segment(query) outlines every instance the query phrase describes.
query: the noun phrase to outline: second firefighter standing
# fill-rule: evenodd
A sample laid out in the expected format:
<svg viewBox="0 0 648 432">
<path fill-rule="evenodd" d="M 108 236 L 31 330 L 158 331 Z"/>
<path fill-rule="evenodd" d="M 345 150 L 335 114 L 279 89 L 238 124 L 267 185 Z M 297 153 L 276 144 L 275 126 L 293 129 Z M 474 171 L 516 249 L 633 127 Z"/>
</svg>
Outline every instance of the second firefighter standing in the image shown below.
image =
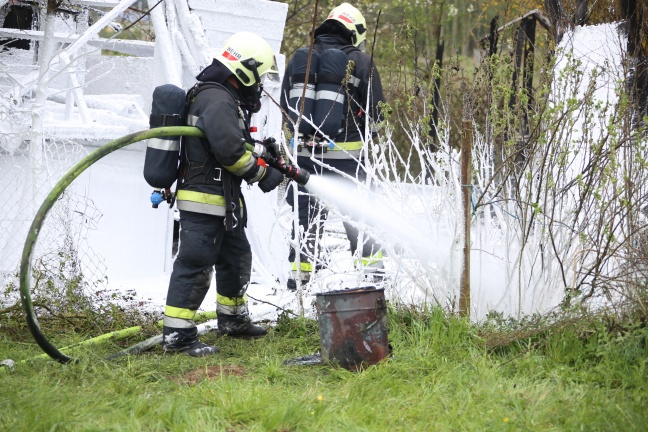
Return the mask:
<svg viewBox="0 0 648 432">
<path fill-rule="evenodd" d="M 379 73 L 370 56 L 364 52 L 366 44 L 367 33 L 366 20 L 358 9 L 346 2 L 331 10 L 327 18 L 314 32 L 314 48 L 310 58 L 300 54 L 309 53 L 308 48 L 298 51 L 288 63 L 282 84 L 281 107 L 289 116 L 303 126 L 296 130 L 294 124 L 289 125 L 294 134 L 293 144 L 298 146 L 298 165 L 313 175 L 321 175 L 344 179 L 342 172 L 362 183 L 366 177 L 363 158 L 363 145 L 374 136 L 382 121 L 380 103 L 385 102 Z M 315 196 L 308 193 L 305 188 L 299 186 L 298 210 L 300 233 L 292 233 L 293 240 L 299 237 L 300 251 L 291 248 L 289 258 L 293 275 L 288 281 L 288 289 L 296 290 L 298 275 L 302 284 L 308 282 L 314 272 L 324 265 L 320 255 L 314 248 L 323 235 L 323 222 L 327 219 L 328 211 Z M 360 259 L 355 262 L 367 276 L 379 278 L 383 276 L 383 253 L 381 247 L 374 239 L 364 236 L 363 245 L 358 245 L 359 231 L 351 223 L 343 222 L 352 255 L 360 248 Z M 310 132 L 308 122 L 303 117 L 324 120 L 314 132 Z M 299 119 L 295 119 L 302 108 L 302 94 L 305 106 L 313 108 L 315 115 L 305 114 Z M 331 132 L 325 137 L 322 132 L 323 123 L 335 121 L 332 128 L 326 126 Z M 292 206 L 294 202 L 293 188 L 289 187 L 287 201 Z M 326 62 L 337 62 L 341 56 L 343 64 L 337 70 Z M 336 102 L 340 105 L 340 118 L 335 118 Z M 321 115 L 317 115 L 317 108 L 323 104 L 326 108 L 320 109 Z M 311 76 L 305 77 L 306 64 Z"/>
</svg>

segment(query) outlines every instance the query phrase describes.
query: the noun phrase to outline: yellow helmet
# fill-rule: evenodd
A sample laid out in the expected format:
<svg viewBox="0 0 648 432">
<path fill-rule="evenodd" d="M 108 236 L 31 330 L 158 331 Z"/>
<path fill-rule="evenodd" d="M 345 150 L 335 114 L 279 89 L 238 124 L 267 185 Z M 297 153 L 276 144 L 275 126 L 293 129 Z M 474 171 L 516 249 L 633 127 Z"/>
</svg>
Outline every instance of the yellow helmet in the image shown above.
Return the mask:
<svg viewBox="0 0 648 432">
<path fill-rule="evenodd" d="M 261 85 L 261 78 L 264 74 L 273 81 L 279 81 L 279 74 L 274 53 L 269 44 L 262 38 L 256 34 L 249 32 L 239 32 L 232 35 L 225 43 L 221 52 L 216 58 L 232 72 L 244 86 L 249 87 L 255 85 Z"/>
<path fill-rule="evenodd" d="M 332 9 L 327 18 L 327 20 L 335 20 L 341 23 L 349 30 L 353 32 L 352 41 L 354 46 L 358 47 L 365 42 L 367 30 L 365 18 L 358 9 L 348 3 L 344 3 Z"/>
</svg>

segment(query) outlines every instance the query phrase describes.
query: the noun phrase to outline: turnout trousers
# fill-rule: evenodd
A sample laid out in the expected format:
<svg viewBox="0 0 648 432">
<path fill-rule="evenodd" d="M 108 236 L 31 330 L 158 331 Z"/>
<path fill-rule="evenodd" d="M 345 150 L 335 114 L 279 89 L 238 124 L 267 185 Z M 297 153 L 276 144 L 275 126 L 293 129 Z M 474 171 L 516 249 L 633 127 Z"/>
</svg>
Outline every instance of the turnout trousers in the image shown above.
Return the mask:
<svg viewBox="0 0 648 432">
<path fill-rule="evenodd" d="M 303 187 L 299 185 L 297 198 L 299 223 L 301 234 L 301 250 L 299 254 L 291 247 L 289 254 L 289 258 L 294 276 L 298 266 L 304 280 L 309 279 L 312 272 L 321 267 L 326 267 L 314 245 L 322 239 L 324 224 L 328 217 L 328 210 L 315 196 L 311 194 Z M 363 238 L 361 253 L 361 263 L 356 263 L 366 268 L 371 267 L 383 268 L 381 246 L 376 240 L 365 234 Z M 313 175 L 329 176 L 340 179 L 345 178 L 338 173 L 324 168 L 305 157 L 298 157 L 298 165 Z M 325 161 L 335 168 L 351 174 L 360 181 L 364 181 L 365 175 L 356 162 L 352 160 L 337 160 L 335 161 Z M 350 223 L 342 222 L 350 245 L 351 254 L 355 254 L 358 248 L 359 230 Z M 286 198 L 289 205 L 293 208 L 294 198 L 293 186 L 289 186 Z M 312 268 L 311 262 L 316 262 L 316 268 Z M 294 227 L 292 233 L 292 238 L 295 238 Z"/>
<path fill-rule="evenodd" d="M 174 335 L 168 343 L 180 346 L 188 344 L 198 336 L 194 318 L 209 289 L 214 270 L 216 274 L 217 304 L 217 313 L 232 316 L 247 317 L 248 313 L 246 293 L 250 279 L 252 262 L 252 255 L 250 245 L 243 229 L 232 231 L 226 231 L 223 217 L 184 211 L 180 211 L 180 239 L 178 255 L 174 262 L 167 295 L 164 320 L 164 335 Z"/>
</svg>

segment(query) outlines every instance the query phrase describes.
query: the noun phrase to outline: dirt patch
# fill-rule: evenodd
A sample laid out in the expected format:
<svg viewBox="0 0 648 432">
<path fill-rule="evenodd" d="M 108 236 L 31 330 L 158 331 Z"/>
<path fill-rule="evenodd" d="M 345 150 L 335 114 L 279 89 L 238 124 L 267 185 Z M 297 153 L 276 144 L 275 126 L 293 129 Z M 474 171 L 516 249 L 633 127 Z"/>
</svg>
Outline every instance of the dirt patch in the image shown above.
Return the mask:
<svg viewBox="0 0 648 432">
<path fill-rule="evenodd" d="M 220 378 L 226 376 L 233 376 L 242 377 L 246 375 L 246 371 L 242 366 L 234 365 L 223 366 L 217 365 L 219 366 L 208 366 L 190 371 L 181 376 L 171 376 L 169 379 L 179 384 L 195 385 L 204 380 L 208 380 Z"/>
</svg>

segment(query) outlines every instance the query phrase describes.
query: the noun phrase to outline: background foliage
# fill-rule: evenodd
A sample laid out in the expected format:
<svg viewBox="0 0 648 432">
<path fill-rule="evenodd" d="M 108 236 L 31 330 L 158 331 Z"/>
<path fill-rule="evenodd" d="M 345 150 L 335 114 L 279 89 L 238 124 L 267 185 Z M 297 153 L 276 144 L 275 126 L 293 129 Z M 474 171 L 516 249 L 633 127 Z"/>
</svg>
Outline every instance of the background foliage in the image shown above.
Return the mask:
<svg viewBox="0 0 648 432">
<path fill-rule="evenodd" d="M 436 79 L 443 105 L 436 108 L 446 111 L 446 117 L 450 123 L 450 141 L 453 146 L 458 146 L 460 131 L 458 125 L 464 116 L 466 90 L 470 92 L 470 103 L 479 117 L 480 104 L 490 104 L 488 83 L 478 76 L 484 67 L 484 57 L 489 55 L 484 37 L 488 35 L 492 21 L 501 26 L 535 9 L 545 12 L 550 3 L 560 2 L 566 22 L 574 24 L 580 0 L 418 0 L 358 0 L 351 3 L 362 11 L 367 21 L 369 30 L 367 52 L 373 56 L 382 79 L 386 97 L 393 110 L 395 123 L 406 122 L 414 117 L 420 118 L 421 135 L 428 138 L 428 145 L 435 146 L 434 133 L 430 134 L 430 121 L 434 107 L 433 94 Z M 289 58 L 295 50 L 309 43 L 311 31 L 323 21 L 330 10 L 342 2 L 327 0 L 281 0 L 289 5 L 288 15 L 282 48 L 282 52 Z M 623 20 L 623 5 L 631 0 L 602 0 L 587 2 L 586 24 L 592 25 Z M 550 33 L 537 25 L 536 56 L 536 71 L 546 67 L 555 45 Z M 500 34 L 498 52 L 504 69 L 500 73 L 508 73 L 509 80 L 513 73 L 512 67 L 515 32 L 511 28 Z M 393 139 L 404 156 L 411 151 L 409 139 L 400 130 L 395 130 Z M 435 66 L 437 48 L 442 43 L 444 47 L 443 64 Z M 645 6 L 638 2 L 638 9 L 646 16 Z M 642 19 L 642 29 L 648 29 L 648 20 Z M 541 85 L 537 76 L 533 81 L 536 88 Z M 648 38 L 644 36 L 641 42 L 648 46 Z M 418 169 L 415 163 L 411 168 Z"/>
</svg>

